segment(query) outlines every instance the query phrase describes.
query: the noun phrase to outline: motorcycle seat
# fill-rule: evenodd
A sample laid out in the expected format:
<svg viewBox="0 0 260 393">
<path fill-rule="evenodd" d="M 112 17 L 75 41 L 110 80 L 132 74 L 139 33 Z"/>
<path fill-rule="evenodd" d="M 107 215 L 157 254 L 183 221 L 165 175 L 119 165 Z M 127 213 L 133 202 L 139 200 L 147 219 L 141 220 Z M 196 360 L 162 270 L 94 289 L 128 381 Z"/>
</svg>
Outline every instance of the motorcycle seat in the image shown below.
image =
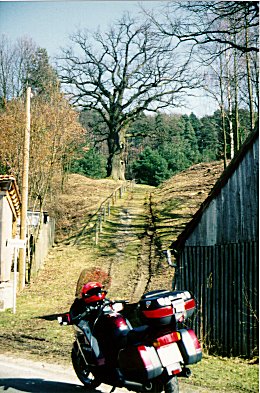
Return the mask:
<svg viewBox="0 0 260 393">
<path fill-rule="evenodd" d="M 144 325 L 132 329 L 128 332 L 127 337 L 127 343 L 133 345 L 140 344 L 138 343 L 143 342 L 148 338 L 148 334 L 150 330 L 150 328 L 148 325 Z"/>
</svg>

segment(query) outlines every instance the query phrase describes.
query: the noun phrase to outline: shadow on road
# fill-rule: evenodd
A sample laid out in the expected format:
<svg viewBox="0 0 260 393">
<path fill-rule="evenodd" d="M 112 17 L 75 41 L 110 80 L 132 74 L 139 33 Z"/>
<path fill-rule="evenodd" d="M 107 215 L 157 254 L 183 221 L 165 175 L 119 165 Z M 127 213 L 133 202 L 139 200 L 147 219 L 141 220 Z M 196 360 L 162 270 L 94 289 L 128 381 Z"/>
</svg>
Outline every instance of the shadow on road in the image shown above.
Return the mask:
<svg viewBox="0 0 260 393">
<path fill-rule="evenodd" d="M 83 392 L 85 388 L 81 385 L 69 383 L 50 381 L 38 378 L 37 379 L 27 378 L 2 378 L 0 381 L 0 391 L 8 391 L 8 389 L 12 389 L 12 391 L 34 393 L 70 393 Z M 88 393 L 101 393 L 101 390 L 89 390 Z"/>
</svg>

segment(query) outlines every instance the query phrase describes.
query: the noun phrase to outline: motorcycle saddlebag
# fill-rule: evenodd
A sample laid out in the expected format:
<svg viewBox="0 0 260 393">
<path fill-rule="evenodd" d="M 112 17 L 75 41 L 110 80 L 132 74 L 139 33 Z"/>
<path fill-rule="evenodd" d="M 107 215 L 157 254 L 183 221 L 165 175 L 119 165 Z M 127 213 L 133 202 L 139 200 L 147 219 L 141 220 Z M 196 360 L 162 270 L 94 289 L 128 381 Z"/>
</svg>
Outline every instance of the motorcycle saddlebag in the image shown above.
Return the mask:
<svg viewBox="0 0 260 393">
<path fill-rule="evenodd" d="M 139 302 L 140 309 L 142 317 L 148 325 L 156 326 L 169 325 L 173 320 L 175 321 L 174 313 L 174 309 L 170 298 L 171 292 L 167 290 L 159 290 L 153 291 L 144 294 Z"/>
<path fill-rule="evenodd" d="M 199 362 L 202 358 L 202 350 L 199 342 L 197 337 L 195 333 L 192 329 L 180 329 L 179 332 L 181 335 L 181 339 L 178 343 L 179 348 L 183 358 L 185 365 L 193 364 Z"/>
<path fill-rule="evenodd" d="M 163 370 L 162 365 L 156 351 L 154 347 L 141 345 L 136 346 L 129 346 L 124 349 L 120 350 L 118 359 L 119 361 L 119 367 L 122 372 L 125 379 L 138 381 L 139 382 L 144 382 L 151 379 L 155 378 L 161 374 Z"/>
</svg>

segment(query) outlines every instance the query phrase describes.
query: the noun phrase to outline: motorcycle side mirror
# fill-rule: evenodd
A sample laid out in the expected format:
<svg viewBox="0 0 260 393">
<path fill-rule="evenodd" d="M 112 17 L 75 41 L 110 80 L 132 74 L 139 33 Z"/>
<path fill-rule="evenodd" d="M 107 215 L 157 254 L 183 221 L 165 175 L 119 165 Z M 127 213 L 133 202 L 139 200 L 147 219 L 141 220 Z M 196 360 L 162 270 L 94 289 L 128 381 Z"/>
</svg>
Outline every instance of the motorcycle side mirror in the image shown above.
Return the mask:
<svg viewBox="0 0 260 393">
<path fill-rule="evenodd" d="M 164 250 L 163 252 L 166 258 L 168 265 L 172 267 L 176 267 L 176 264 L 172 263 L 171 256 L 171 251 L 169 248 L 168 250 Z"/>
<path fill-rule="evenodd" d="M 124 306 L 123 303 L 119 303 L 121 302 L 112 304 L 112 308 L 115 312 L 119 312 L 123 310 Z"/>
<path fill-rule="evenodd" d="M 62 314 L 57 317 L 57 319 L 59 323 L 61 326 L 64 325 L 70 325 L 71 323 L 70 314 L 68 313 L 64 313 L 66 314 Z"/>
</svg>

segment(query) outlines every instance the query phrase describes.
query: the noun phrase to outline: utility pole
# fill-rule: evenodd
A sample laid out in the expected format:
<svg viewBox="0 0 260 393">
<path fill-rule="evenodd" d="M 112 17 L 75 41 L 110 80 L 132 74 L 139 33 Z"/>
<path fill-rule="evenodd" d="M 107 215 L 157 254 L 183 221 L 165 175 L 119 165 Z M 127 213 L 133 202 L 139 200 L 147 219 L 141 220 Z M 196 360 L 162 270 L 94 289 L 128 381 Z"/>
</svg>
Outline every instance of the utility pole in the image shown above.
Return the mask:
<svg viewBox="0 0 260 393">
<path fill-rule="evenodd" d="M 31 91 L 31 87 L 27 87 L 26 94 L 26 124 L 24 138 L 23 164 L 22 189 L 22 196 L 21 219 L 20 236 L 21 240 L 26 241 L 27 223 L 28 194 L 28 185 L 29 163 L 30 136 L 30 107 Z M 26 248 L 21 248 L 19 255 L 19 290 L 22 290 L 25 286 L 26 264 Z"/>
</svg>

